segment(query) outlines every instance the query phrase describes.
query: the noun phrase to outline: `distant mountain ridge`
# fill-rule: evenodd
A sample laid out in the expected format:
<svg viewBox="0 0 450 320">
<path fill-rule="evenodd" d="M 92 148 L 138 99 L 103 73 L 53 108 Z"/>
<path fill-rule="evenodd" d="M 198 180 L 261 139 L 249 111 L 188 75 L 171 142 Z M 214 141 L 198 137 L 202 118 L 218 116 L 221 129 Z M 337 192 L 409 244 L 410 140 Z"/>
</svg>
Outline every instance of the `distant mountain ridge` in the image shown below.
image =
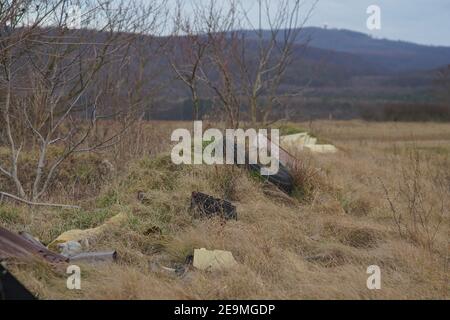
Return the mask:
<svg viewBox="0 0 450 320">
<path fill-rule="evenodd" d="M 312 119 L 321 118 L 348 119 L 359 118 L 380 113 L 383 106 L 389 103 L 405 103 L 426 105 L 435 101 L 435 82 L 439 69 L 450 64 L 450 47 L 422 45 L 408 42 L 374 38 L 364 33 L 346 30 L 309 27 L 302 29 L 293 51 L 292 63 L 287 69 L 278 89 L 280 93 L 304 92 L 301 96 L 292 97 L 285 101 L 282 108 L 274 112 L 274 118 L 284 118 L 287 112 L 292 119 Z M 174 82 L 170 89 L 170 99 L 163 97 L 164 107 L 152 111 L 152 118 L 167 120 L 184 119 L 192 119 L 192 108 L 186 88 L 178 82 Z M 248 39 L 246 51 L 251 55 L 258 56 L 258 47 L 253 40 L 257 40 L 255 31 L 245 30 L 237 30 Z M 266 40 L 270 39 L 270 31 L 262 31 Z M 278 34 L 283 37 L 283 30 Z M 205 104 L 209 103 L 206 97 Z"/>
<path fill-rule="evenodd" d="M 367 69 L 377 69 L 383 73 L 390 73 L 422 71 L 436 69 L 445 65 L 450 64 L 450 47 L 440 46 L 428 46 L 408 42 L 374 38 L 364 33 L 342 29 L 329 29 L 313 27 L 305 27 L 301 32 L 297 41 L 298 44 L 303 44 L 308 41 L 310 48 L 320 49 L 338 53 L 346 53 L 351 54 L 367 65 Z M 254 32 L 244 30 L 247 36 L 251 38 L 255 36 Z M 269 31 L 265 31 L 268 38 L 270 36 Z M 282 32 L 280 32 L 280 37 L 282 36 Z"/>
</svg>

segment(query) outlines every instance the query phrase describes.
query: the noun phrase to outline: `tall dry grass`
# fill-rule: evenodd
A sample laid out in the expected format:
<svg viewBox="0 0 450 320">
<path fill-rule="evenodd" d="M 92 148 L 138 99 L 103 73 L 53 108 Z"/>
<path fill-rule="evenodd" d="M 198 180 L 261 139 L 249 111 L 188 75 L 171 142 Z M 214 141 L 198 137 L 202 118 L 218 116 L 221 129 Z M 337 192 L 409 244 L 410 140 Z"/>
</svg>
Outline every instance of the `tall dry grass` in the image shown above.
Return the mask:
<svg viewBox="0 0 450 320">
<path fill-rule="evenodd" d="M 12 270 L 25 284 L 42 298 L 85 299 L 250 299 L 262 298 L 289 299 L 422 299 L 448 298 L 448 242 L 449 226 L 448 201 L 441 216 L 429 215 L 432 238 L 418 226 L 422 239 L 433 242 L 431 247 L 404 234 L 408 227 L 403 224 L 401 234 L 398 228 L 398 213 L 402 214 L 402 223 L 410 222 L 419 211 L 409 214 L 408 207 L 411 187 L 416 179 L 425 212 L 439 201 L 450 199 L 450 176 L 448 170 L 450 162 L 450 128 L 437 124 L 408 124 L 348 122 L 323 122 L 311 123 L 315 134 L 336 144 L 341 151 L 334 155 L 300 155 L 303 166 L 297 170 L 297 185 L 307 191 L 289 198 L 239 168 L 228 166 L 175 166 L 163 152 L 168 146 L 169 133 L 174 126 L 190 124 L 162 123 L 146 123 L 112 152 L 104 156 L 119 161 L 113 163 L 121 169 L 98 189 L 98 194 L 83 198 L 83 210 L 76 212 L 62 212 L 58 210 L 23 208 L 7 202 L 0 206 L 0 223 L 14 230 L 25 229 L 47 243 L 66 229 L 95 227 L 117 213 L 126 213 L 128 222 L 114 227 L 90 244 L 90 250 L 118 249 L 119 262 L 109 265 L 82 265 L 82 291 L 71 291 L 65 288 L 66 275 L 63 270 L 56 270 L 44 265 L 11 265 Z M 194 248 L 231 250 L 239 265 L 235 270 L 210 273 L 191 269 L 181 277 L 160 267 L 181 267 Z M 238 206 L 239 220 L 225 223 L 219 219 L 204 220 L 195 218 L 189 210 L 191 191 L 199 191 L 230 199 Z M 379 265 L 382 273 L 382 290 L 368 290 L 366 268 L 371 265 Z M 419 154 L 421 171 L 417 174 L 411 152 Z M 435 194 L 437 171 L 439 173 L 442 194 Z M 393 214 L 385 189 L 396 206 L 397 215 Z M 145 192 L 145 202 L 138 201 L 138 192 Z M 137 144 L 132 143 L 138 136 L 142 140 Z M 406 195 L 396 200 L 397 193 Z"/>
</svg>

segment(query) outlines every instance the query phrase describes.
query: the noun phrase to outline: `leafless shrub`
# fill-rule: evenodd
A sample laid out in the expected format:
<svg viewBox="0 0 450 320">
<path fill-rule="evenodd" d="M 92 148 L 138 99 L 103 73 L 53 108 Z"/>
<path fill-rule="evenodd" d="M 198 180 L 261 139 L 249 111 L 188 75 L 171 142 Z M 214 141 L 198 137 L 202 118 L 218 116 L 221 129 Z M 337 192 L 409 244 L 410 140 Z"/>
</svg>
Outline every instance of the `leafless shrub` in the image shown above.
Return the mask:
<svg viewBox="0 0 450 320">
<path fill-rule="evenodd" d="M 12 13 L 0 18 L 0 114 L 4 125 L 0 135 L 0 143 L 10 149 L 10 163 L 0 163 L 0 173 L 13 181 L 16 188 L 16 196 L 31 203 L 36 202 L 45 196 L 62 163 L 74 154 L 94 151 L 98 152 L 115 145 L 134 122 L 148 99 L 149 92 L 142 89 L 150 77 L 144 71 L 153 51 L 157 46 L 152 36 L 143 41 L 141 36 L 160 32 L 165 15 L 163 0 L 157 0 L 135 3 L 108 1 L 33 0 L 21 2 L 20 11 L 10 2 Z M 38 151 L 34 180 L 30 187 L 24 185 L 19 176 L 21 151 Z M 88 20 L 84 26 L 71 26 L 66 10 L 72 5 L 76 5 L 87 14 L 86 20 L 93 19 L 95 26 Z M 109 119 L 115 120 L 117 125 L 101 131 L 100 124 Z M 60 151 L 54 159 L 49 158 L 49 150 L 56 145 Z M 31 23 L 24 19 L 27 15 L 33 19 Z"/>
<path fill-rule="evenodd" d="M 447 202 L 450 190 L 446 184 L 445 177 L 442 173 L 442 169 L 428 166 L 417 151 L 413 150 L 410 154 L 408 161 L 402 165 L 397 191 L 395 193 L 387 188 L 385 184 L 380 180 L 385 193 L 386 200 L 388 201 L 393 220 L 400 236 L 413 242 L 424 246 L 430 250 L 434 250 L 435 241 L 445 217 L 448 216 L 449 211 Z"/>
</svg>

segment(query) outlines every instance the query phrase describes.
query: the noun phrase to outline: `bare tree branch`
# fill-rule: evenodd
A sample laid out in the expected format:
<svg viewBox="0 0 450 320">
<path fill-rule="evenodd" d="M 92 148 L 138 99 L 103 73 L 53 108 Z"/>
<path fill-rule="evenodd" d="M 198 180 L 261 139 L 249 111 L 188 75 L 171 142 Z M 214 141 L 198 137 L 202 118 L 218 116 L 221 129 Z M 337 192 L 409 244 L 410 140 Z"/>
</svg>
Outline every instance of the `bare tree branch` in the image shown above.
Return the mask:
<svg viewBox="0 0 450 320">
<path fill-rule="evenodd" d="M 0 191 L 0 200 L 4 197 L 10 198 L 16 201 L 32 206 L 54 207 L 56 207 L 66 209 L 74 209 L 79 210 L 82 208 L 78 206 L 66 205 L 62 204 L 44 203 L 39 203 L 26 200 L 8 193 Z"/>
</svg>

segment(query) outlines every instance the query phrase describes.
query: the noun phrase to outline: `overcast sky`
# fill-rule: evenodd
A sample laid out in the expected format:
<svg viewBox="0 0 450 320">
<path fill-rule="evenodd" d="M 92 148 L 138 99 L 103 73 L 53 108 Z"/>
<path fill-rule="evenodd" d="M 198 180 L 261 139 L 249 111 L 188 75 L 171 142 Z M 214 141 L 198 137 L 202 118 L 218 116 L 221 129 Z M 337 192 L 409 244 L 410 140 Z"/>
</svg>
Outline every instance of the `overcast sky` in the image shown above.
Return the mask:
<svg viewBox="0 0 450 320">
<path fill-rule="evenodd" d="M 313 15 L 307 25 L 322 26 L 326 24 L 331 28 L 342 28 L 369 33 L 377 37 L 381 37 L 396 40 L 404 40 L 424 44 L 443 45 L 450 46 L 450 0 L 319 0 Z M 381 9 L 381 30 L 371 31 L 367 29 L 366 24 L 368 16 L 366 11 L 369 5 L 378 5 Z M 273 0 L 274 6 L 277 1 Z"/>
<path fill-rule="evenodd" d="M 326 25 L 330 28 L 342 28 L 367 33 L 379 38 L 386 38 L 394 40 L 403 40 L 422 44 L 450 46 L 450 0 L 303 0 L 303 12 L 308 12 L 313 3 L 317 1 L 316 7 L 307 23 L 308 26 L 315 26 L 322 27 Z M 368 17 L 367 8 L 372 5 L 378 5 L 381 10 L 381 30 L 368 31 L 366 24 Z M 249 14 L 255 26 L 258 26 L 258 0 L 242 0 L 246 10 L 249 10 Z M 207 4 L 210 0 L 181 0 L 185 5 L 194 2 Z M 265 0 L 275 9 L 280 0 Z M 176 0 L 169 0 L 174 4 Z M 221 1 L 226 4 L 227 0 Z"/>
</svg>

